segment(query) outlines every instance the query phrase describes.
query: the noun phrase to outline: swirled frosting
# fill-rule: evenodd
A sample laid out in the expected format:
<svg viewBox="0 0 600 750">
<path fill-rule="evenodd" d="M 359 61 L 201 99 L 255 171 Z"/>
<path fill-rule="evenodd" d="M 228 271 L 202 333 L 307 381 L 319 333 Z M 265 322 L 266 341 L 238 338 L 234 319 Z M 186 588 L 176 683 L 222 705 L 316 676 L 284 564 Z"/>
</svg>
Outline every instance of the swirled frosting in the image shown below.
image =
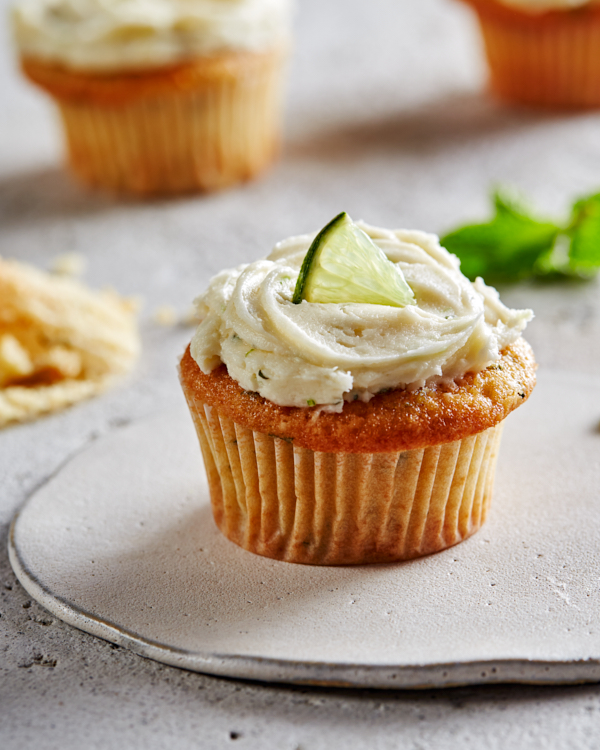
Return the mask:
<svg viewBox="0 0 600 750">
<path fill-rule="evenodd" d="M 22 54 L 42 61 L 65 65 L 73 69 L 100 70 L 139 68 L 169 64 L 192 57 L 205 55 L 224 50 L 265 50 L 278 44 L 288 36 L 292 0 L 21 0 L 14 9 L 13 17 L 16 40 Z"/>
<path fill-rule="evenodd" d="M 280 406 L 325 406 L 328 410 L 341 411 L 344 400 L 362 399 L 366 401 L 382 390 L 397 388 L 415 389 L 430 383 L 444 381 L 450 386 L 467 372 L 478 372 L 497 360 L 502 349 L 515 341 L 534 314 L 529 310 L 512 310 L 503 305 L 496 290 L 478 279 L 472 284 L 460 271 L 458 259 L 440 246 L 436 236 L 415 231 L 389 231 L 357 223 L 398 267 L 415 294 L 416 304 L 404 307 L 351 303 L 291 303 L 300 267 L 314 235 L 296 236 L 278 244 L 266 259 L 219 273 L 195 303 L 202 321 L 192 338 L 191 355 L 205 374 L 224 362 L 230 374 L 245 390 L 254 391 Z"/>
</svg>

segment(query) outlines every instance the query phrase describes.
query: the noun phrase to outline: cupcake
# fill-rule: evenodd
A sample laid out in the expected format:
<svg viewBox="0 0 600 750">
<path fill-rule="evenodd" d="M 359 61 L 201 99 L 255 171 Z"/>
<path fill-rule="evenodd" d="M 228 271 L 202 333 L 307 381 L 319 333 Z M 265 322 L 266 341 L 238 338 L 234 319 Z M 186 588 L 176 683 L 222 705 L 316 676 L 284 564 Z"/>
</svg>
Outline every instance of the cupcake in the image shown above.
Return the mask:
<svg viewBox="0 0 600 750">
<path fill-rule="evenodd" d="M 600 3 L 596 0 L 463 0 L 476 9 L 484 39 L 490 71 L 492 89 L 500 96 L 512 101 L 539 105 L 566 107 L 600 107 Z"/>
<path fill-rule="evenodd" d="M 14 27 L 23 70 L 28 78 L 50 94 L 58 105 L 65 129 L 69 164 L 82 181 L 114 190 L 145 194 L 217 189 L 253 177 L 271 163 L 279 150 L 282 70 L 288 44 L 290 0 L 22 0 L 13 11 Z"/>
<path fill-rule="evenodd" d="M 448 548 L 473 534 L 482 524 L 489 509 L 503 420 L 529 397 L 535 382 L 535 364 L 531 350 L 520 334 L 532 316 L 531 310 L 510 310 L 502 304 L 496 291 L 478 278 L 473 284 L 460 271 L 459 260 L 440 246 L 436 236 L 415 231 L 377 229 L 340 214 L 321 233 L 291 238 L 278 244 L 267 258 L 219 273 L 196 302 L 201 321 L 180 364 L 180 380 L 197 431 L 206 469 L 215 521 L 227 538 L 254 553 L 289 562 L 337 565 L 405 560 Z"/>
</svg>

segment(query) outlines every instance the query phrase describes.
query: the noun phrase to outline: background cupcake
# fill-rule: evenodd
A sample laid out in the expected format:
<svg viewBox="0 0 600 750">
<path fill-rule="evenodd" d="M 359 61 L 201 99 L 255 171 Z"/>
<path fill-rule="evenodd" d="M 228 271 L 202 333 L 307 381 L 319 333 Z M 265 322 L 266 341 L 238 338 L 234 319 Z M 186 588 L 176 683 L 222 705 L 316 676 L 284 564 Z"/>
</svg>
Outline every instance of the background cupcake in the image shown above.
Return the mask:
<svg viewBox="0 0 600 750">
<path fill-rule="evenodd" d="M 216 189 L 252 177 L 268 165 L 277 154 L 280 134 L 282 68 L 289 41 L 289 0 L 24 0 L 14 9 L 14 26 L 24 73 L 56 99 L 65 128 L 69 162 L 76 174 L 88 183 L 142 194 Z"/>
<path fill-rule="evenodd" d="M 595 0 L 464 0 L 476 10 L 483 34 L 491 76 L 491 87 L 502 97 L 519 102 L 542 105 L 572 107 L 600 107 L 600 4 Z"/>
<path fill-rule="evenodd" d="M 530 310 L 509 310 L 480 278 L 472 284 L 460 272 L 457 259 L 444 250 L 432 235 L 357 226 L 343 213 L 314 238 L 304 235 L 279 244 L 268 258 L 218 274 L 197 303 L 202 321 L 180 365 L 181 382 L 198 434 L 208 476 L 215 521 L 228 538 L 252 552 L 292 562 L 323 564 L 386 562 L 411 558 L 448 548 L 475 532 L 484 521 L 491 498 L 502 420 L 527 399 L 536 381 L 532 351 L 519 335 L 532 315 Z"/>
</svg>

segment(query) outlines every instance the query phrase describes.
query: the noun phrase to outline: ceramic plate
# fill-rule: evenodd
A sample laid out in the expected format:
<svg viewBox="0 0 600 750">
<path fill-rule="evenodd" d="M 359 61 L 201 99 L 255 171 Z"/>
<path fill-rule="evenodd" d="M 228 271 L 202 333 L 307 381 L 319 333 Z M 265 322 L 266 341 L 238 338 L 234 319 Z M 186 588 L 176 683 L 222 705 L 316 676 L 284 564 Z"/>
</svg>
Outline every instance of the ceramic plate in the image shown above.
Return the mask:
<svg viewBox="0 0 600 750">
<path fill-rule="evenodd" d="M 20 581 L 30 594 L 56 616 L 78 628 L 165 663 L 212 674 L 269 681 L 375 687 L 427 687 L 488 682 L 572 682 L 600 680 L 600 380 L 543 371 L 531 400 L 507 419 L 490 517 L 480 533 L 452 549 L 408 563 L 337 568 L 293 565 L 261 558 L 236 547 L 219 534 L 214 524 L 198 446 L 188 413 L 170 413 L 121 429 L 84 449 L 32 496 L 13 523 L 10 538 L 10 560 Z"/>
</svg>

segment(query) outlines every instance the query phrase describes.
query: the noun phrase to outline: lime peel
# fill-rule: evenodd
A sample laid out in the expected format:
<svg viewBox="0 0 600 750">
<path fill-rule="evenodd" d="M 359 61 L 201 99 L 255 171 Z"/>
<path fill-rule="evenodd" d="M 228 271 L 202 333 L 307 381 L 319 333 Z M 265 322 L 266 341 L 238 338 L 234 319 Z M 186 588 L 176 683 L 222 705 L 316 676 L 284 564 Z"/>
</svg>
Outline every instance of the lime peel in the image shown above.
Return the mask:
<svg viewBox="0 0 600 750">
<path fill-rule="evenodd" d="M 364 231 L 354 224 L 346 212 L 342 212 L 324 227 L 314 239 L 302 263 L 292 302 L 298 304 L 304 300 L 313 303 L 366 303 L 402 307 L 415 303 L 414 293 L 406 281 L 399 267 L 387 258 L 385 254 Z"/>
</svg>

